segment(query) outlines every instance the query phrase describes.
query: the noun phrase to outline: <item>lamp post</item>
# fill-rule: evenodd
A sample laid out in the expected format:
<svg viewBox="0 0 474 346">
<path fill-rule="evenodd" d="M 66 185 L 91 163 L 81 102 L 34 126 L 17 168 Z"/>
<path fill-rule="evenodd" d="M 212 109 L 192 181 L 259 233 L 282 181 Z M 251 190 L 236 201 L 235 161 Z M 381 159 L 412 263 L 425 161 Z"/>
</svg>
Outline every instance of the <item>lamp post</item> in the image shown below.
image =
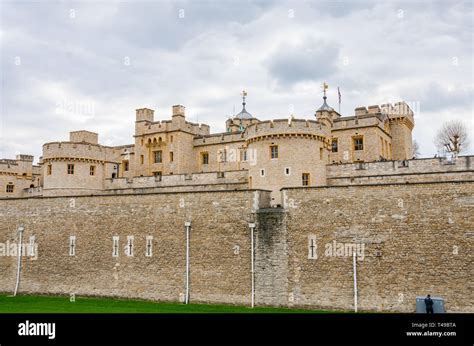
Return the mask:
<svg viewBox="0 0 474 346">
<path fill-rule="evenodd" d="M 255 278 L 254 269 L 254 235 L 255 223 L 249 223 L 249 225 L 251 236 L 251 305 L 252 309 L 254 307 L 255 287 L 255 283 L 254 276 Z"/>
<path fill-rule="evenodd" d="M 358 310 L 358 301 L 357 282 L 357 271 L 356 258 L 356 254 L 357 253 L 353 252 L 353 272 L 354 290 L 354 312 L 357 312 Z"/>
<path fill-rule="evenodd" d="M 185 300 L 185 304 L 188 304 L 189 300 L 189 237 L 191 225 L 191 222 L 185 222 L 186 236 L 186 285 Z"/>
<path fill-rule="evenodd" d="M 17 232 L 19 233 L 18 253 L 17 272 L 16 283 L 14 293 L 13 297 L 14 296 L 16 296 L 18 290 L 20 279 L 21 262 L 22 250 L 22 235 L 24 230 L 24 226 L 22 225 L 21 224 L 18 228 Z"/>
</svg>

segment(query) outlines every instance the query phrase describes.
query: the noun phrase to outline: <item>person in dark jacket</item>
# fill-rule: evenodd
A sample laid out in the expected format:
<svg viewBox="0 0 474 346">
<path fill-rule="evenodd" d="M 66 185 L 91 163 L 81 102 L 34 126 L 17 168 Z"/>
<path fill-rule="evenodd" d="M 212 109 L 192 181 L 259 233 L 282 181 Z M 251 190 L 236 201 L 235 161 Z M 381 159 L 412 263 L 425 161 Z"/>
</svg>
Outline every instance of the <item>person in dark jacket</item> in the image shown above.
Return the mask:
<svg viewBox="0 0 474 346">
<path fill-rule="evenodd" d="M 426 298 L 424 300 L 426 306 L 426 310 L 429 315 L 429 313 L 433 314 L 434 313 L 433 308 L 433 301 L 430 296 L 429 293 Z"/>
</svg>

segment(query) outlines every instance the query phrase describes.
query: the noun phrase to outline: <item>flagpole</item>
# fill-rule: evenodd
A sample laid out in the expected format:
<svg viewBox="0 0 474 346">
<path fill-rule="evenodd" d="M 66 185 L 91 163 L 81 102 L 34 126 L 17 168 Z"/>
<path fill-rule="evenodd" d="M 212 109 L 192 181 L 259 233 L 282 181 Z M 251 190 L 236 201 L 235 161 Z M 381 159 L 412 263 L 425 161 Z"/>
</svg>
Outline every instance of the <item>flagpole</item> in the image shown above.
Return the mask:
<svg viewBox="0 0 474 346">
<path fill-rule="evenodd" d="M 341 95 L 339 87 L 338 88 L 338 102 L 339 100 L 338 104 L 339 108 L 338 106 L 339 114 L 341 114 L 340 108 L 341 106 Z"/>
</svg>

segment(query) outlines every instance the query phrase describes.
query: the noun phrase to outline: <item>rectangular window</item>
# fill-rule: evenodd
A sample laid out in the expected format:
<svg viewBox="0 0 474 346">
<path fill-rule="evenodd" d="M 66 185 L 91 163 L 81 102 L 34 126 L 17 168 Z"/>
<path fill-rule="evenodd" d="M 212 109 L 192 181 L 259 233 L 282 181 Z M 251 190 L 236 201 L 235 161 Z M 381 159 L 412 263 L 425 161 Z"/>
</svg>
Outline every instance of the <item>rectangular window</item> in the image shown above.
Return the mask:
<svg viewBox="0 0 474 346">
<path fill-rule="evenodd" d="M 302 185 L 305 186 L 309 186 L 310 180 L 310 174 L 308 173 L 303 173 L 302 176 Z"/>
<path fill-rule="evenodd" d="M 146 257 L 152 257 L 153 238 L 153 237 L 154 236 L 146 236 Z"/>
<path fill-rule="evenodd" d="M 170 138 L 170 143 L 173 143 L 173 135 L 171 135 Z"/>
<path fill-rule="evenodd" d="M 157 171 L 153 172 L 153 175 L 156 177 L 162 177 L 162 171 Z"/>
<path fill-rule="evenodd" d="M 134 246 L 133 244 L 134 238 L 133 236 L 127 236 L 127 255 L 128 257 L 132 257 L 133 256 Z"/>
<path fill-rule="evenodd" d="M 173 162 L 174 160 L 174 156 L 173 152 L 168 153 L 170 154 L 170 162 Z"/>
<path fill-rule="evenodd" d="M 30 236 L 29 241 L 29 256 L 34 257 L 36 255 L 35 252 L 35 236 L 33 235 L 34 236 Z"/>
<path fill-rule="evenodd" d="M 285 169 L 285 175 L 288 176 L 290 175 L 290 169 L 291 168 L 287 167 Z"/>
<path fill-rule="evenodd" d="M 333 153 L 338 152 L 338 139 L 332 139 L 331 146 L 331 150 Z"/>
<path fill-rule="evenodd" d="M 51 175 L 52 173 L 52 165 L 50 164 L 48 165 L 47 166 L 47 175 Z"/>
<path fill-rule="evenodd" d="M 129 169 L 129 161 L 123 161 L 123 167 L 124 171 L 128 171 Z"/>
<path fill-rule="evenodd" d="M 358 151 L 363 150 L 363 138 L 361 137 L 355 137 L 354 139 L 353 137 L 354 146 L 354 150 Z"/>
<path fill-rule="evenodd" d="M 119 236 L 113 236 L 113 249 L 112 256 L 115 257 L 119 257 Z"/>
<path fill-rule="evenodd" d="M 92 165 L 90 167 L 90 175 L 93 176 L 95 175 L 96 166 Z"/>
<path fill-rule="evenodd" d="M 270 148 L 270 157 L 271 159 L 275 159 L 278 158 L 278 145 L 271 145 Z"/>
<path fill-rule="evenodd" d="M 69 243 L 69 256 L 75 256 L 76 244 L 76 237 L 74 236 L 70 236 Z"/>
<path fill-rule="evenodd" d="M 9 193 L 13 193 L 14 191 L 14 185 L 10 183 L 6 185 L 6 192 Z"/>
<path fill-rule="evenodd" d="M 162 163 L 162 152 L 160 149 L 159 151 L 155 151 L 153 152 L 154 156 L 154 163 Z"/>
<path fill-rule="evenodd" d="M 67 173 L 70 174 L 74 174 L 74 164 L 68 164 L 67 167 Z"/>
<path fill-rule="evenodd" d="M 263 169 L 261 169 L 260 174 L 261 177 L 264 177 L 265 175 L 265 170 Z"/>
<path fill-rule="evenodd" d="M 323 148 L 320 148 L 320 160 L 323 160 Z"/>
<path fill-rule="evenodd" d="M 140 164 L 143 165 L 144 163 L 144 155 L 140 155 Z"/>
<path fill-rule="evenodd" d="M 202 153 L 202 164 L 209 164 L 209 154 L 207 152 L 203 152 L 205 153 Z"/>
</svg>

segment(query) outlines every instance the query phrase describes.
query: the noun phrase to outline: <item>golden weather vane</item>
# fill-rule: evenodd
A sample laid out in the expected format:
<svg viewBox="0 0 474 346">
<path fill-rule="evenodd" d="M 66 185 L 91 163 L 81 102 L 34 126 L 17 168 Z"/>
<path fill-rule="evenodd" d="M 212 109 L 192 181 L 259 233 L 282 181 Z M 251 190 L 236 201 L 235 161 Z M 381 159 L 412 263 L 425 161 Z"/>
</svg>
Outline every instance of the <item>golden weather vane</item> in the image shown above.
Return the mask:
<svg viewBox="0 0 474 346">
<path fill-rule="evenodd" d="M 246 102 L 245 101 L 247 94 L 247 93 L 244 89 L 241 94 L 242 96 L 243 101 L 242 104 L 245 109 Z"/>
<path fill-rule="evenodd" d="M 324 92 L 324 96 L 326 96 L 326 90 L 327 90 L 329 86 L 324 82 L 322 86 L 323 92 Z"/>
</svg>

